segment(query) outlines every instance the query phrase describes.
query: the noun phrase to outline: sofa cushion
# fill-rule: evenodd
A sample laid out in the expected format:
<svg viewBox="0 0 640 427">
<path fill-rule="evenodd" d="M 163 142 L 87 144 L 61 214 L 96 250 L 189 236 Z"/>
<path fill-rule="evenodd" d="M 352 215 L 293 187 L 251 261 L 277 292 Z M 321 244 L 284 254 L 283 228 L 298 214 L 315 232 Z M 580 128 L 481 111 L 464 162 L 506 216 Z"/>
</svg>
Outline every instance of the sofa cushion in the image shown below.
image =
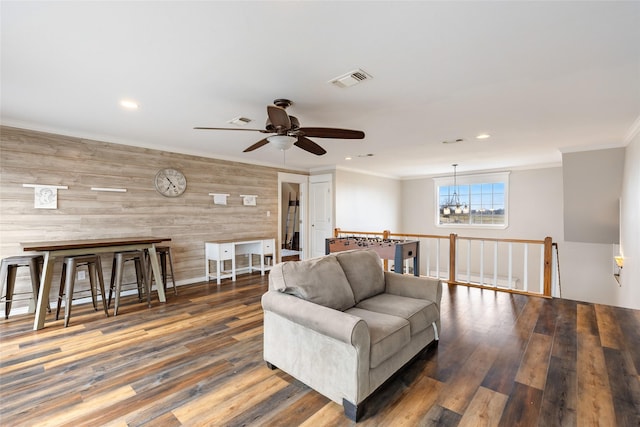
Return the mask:
<svg viewBox="0 0 640 427">
<path fill-rule="evenodd" d="M 381 260 L 378 254 L 373 249 L 365 249 L 340 252 L 335 254 L 352 288 L 356 304 L 361 301 L 372 296 L 382 293 L 385 289 L 385 284 L 384 273 Z"/>
<path fill-rule="evenodd" d="M 278 291 L 293 295 L 308 301 L 338 310 L 343 311 L 355 305 L 354 295 L 341 266 L 335 258 L 326 256 L 295 262 L 284 262 L 273 267 L 269 278 L 271 287 Z"/>
<path fill-rule="evenodd" d="M 411 336 L 413 336 L 430 326 L 439 319 L 439 313 L 436 304 L 431 301 L 383 293 L 358 303 L 356 307 L 366 310 L 400 317 L 409 321 Z"/>
<path fill-rule="evenodd" d="M 344 312 L 363 319 L 368 324 L 370 339 L 370 370 L 378 366 L 410 342 L 410 326 L 408 321 L 402 318 L 385 314 L 354 307 Z"/>
</svg>

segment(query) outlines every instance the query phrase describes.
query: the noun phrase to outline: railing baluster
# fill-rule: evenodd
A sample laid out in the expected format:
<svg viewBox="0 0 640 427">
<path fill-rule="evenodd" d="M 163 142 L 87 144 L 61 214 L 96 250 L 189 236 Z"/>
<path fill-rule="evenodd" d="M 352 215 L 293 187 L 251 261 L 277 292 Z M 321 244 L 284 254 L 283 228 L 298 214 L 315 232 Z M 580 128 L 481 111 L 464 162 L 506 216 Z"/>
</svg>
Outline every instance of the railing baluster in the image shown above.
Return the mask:
<svg viewBox="0 0 640 427">
<path fill-rule="evenodd" d="M 457 235 L 452 232 L 449 236 L 449 253 L 448 276 L 448 281 L 457 281 L 457 251 Z"/>
<path fill-rule="evenodd" d="M 471 266 L 471 240 L 467 239 L 467 282 L 470 283 L 471 281 L 471 274 L 470 270 Z"/>
<path fill-rule="evenodd" d="M 440 238 L 436 239 L 436 276 L 439 280 L 440 278 Z"/>
<path fill-rule="evenodd" d="M 498 273 L 498 243 L 497 239 L 494 243 L 494 287 L 498 287 L 498 277 L 497 279 Z"/>
<path fill-rule="evenodd" d="M 455 255 L 454 256 L 453 270 L 454 274 L 453 277 L 456 282 L 458 277 L 457 273 L 459 256 L 459 254 L 458 247 L 459 249 L 458 241 L 457 237 L 454 242 Z"/>
<path fill-rule="evenodd" d="M 540 260 L 541 258 L 540 267 L 540 286 L 539 291 L 542 295 L 544 292 L 544 263 L 545 265 L 544 259 L 545 261 L 544 254 L 545 250 L 544 245 L 541 245 L 540 251 Z"/>
<path fill-rule="evenodd" d="M 524 262 L 523 269 L 524 281 L 523 290 L 528 293 L 528 250 L 529 244 L 525 242 L 524 247 Z"/>
<path fill-rule="evenodd" d="M 484 240 L 481 240 L 480 243 L 480 284 L 484 286 Z"/>
<path fill-rule="evenodd" d="M 509 242 L 508 247 L 508 285 L 509 289 L 513 289 L 512 280 L 512 262 L 513 258 L 512 254 L 513 244 L 512 242 Z"/>
</svg>

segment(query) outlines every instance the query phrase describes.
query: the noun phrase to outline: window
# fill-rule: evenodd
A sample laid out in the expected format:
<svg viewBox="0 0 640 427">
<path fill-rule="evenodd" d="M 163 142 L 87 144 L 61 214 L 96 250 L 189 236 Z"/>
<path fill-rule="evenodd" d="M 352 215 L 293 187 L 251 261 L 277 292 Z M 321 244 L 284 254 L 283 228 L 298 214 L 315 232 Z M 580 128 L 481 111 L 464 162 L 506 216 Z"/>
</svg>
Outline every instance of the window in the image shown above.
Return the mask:
<svg viewBox="0 0 640 427">
<path fill-rule="evenodd" d="M 439 178 L 434 178 L 436 199 L 436 226 L 461 226 L 506 228 L 508 224 L 508 172 L 457 176 L 454 181 L 454 176 Z"/>
</svg>

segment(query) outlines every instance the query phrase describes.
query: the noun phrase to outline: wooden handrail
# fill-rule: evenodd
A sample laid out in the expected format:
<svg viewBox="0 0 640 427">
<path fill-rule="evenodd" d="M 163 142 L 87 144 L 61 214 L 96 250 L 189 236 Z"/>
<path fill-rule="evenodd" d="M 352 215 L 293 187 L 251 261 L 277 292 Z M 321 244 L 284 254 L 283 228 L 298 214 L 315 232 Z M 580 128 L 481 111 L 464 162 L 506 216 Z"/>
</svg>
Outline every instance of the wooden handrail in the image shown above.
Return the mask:
<svg viewBox="0 0 640 427">
<path fill-rule="evenodd" d="M 477 237 L 465 236 L 457 236 L 457 239 L 463 240 L 488 241 L 495 241 L 507 243 L 518 243 L 541 244 L 545 244 L 545 240 L 520 239 L 496 238 Z M 448 239 L 451 237 L 448 235 L 434 235 L 422 234 L 400 233 L 390 233 L 389 235 L 393 237 L 400 237 L 423 238 L 433 238 Z M 356 232 L 349 232 L 352 233 L 358 233 Z"/>
<path fill-rule="evenodd" d="M 398 237 L 423 238 L 432 238 L 449 239 L 449 235 L 436 235 L 422 234 L 400 233 L 390 233 L 390 236 Z"/>
<path fill-rule="evenodd" d="M 543 245 L 544 249 L 543 262 L 543 292 L 542 296 L 551 297 L 552 287 L 552 249 L 553 243 L 551 237 L 547 237 L 543 240 L 531 239 L 491 238 L 464 236 L 459 236 L 454 233 L 447 235 L 439 235 L 408 233 L 393 233 L 387 229 L 382 232 L 368 231 L 348 231 L 335 228 L 333 237 L 337 238 L 341 235 L 346 236 L 379 236 L 385 239 L 395 238 L 426 239 L 447 239 L 449 242 L 449 277 L 447 282 L 457 284 L 464 284 L 472 286 L 495 289 L 495 287 L 458 282 L 456 279 L 456 248 L 458 240 L 481 241 L 504 243 L 533 244 Z M 509 288 L 508 292 L 523 293 L 528 293 Z"/>
</svg>

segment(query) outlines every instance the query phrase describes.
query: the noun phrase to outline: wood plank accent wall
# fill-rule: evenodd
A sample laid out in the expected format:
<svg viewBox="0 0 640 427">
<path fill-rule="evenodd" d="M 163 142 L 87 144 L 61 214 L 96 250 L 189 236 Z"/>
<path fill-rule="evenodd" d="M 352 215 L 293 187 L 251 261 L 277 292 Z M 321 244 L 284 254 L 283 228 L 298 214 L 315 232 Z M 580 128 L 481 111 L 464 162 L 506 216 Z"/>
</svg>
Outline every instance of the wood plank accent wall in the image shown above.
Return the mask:
<svg viewBox="0 0 640 427">
<path fill-rule="evenodd" d="M 204 242 L 225 239 L 240 239 L 258 236 L 278 236 L 278 173 L 282 169 L 168 152 L 7 127 L 0 127 L 0 254 L 2 258 L 23 253 L 19 242 L 131 236 L 171 237 L 176 280 L 185 284 L 204 278 Z M 154 178 L 157 170 L 168 167 L 183 170 L 188 182 L 186 192 L 178 198 L 165 198 L 154 189 Z M 68 190 L 58 190 L 58 210 L 34 209 L 34 188 L 24 188 L 22 184 L 44 184 L 68 186 Z M 29 290 L 27 269 L 19 269 L 17 289 Z M 226 206 L 214 205 L 210 192 L 230 194 Z M 243 206 L 240 194 L 258 194 L 257 207 Z M 91 187 L 126 188 L 126 193 L 91 191 Z M 103 259 L 103 269 L 107 281 L 111 271 L 111 256 Z M 55 270 L 52 294 L 58 290 L 60 265 Z"/>
</svg>

